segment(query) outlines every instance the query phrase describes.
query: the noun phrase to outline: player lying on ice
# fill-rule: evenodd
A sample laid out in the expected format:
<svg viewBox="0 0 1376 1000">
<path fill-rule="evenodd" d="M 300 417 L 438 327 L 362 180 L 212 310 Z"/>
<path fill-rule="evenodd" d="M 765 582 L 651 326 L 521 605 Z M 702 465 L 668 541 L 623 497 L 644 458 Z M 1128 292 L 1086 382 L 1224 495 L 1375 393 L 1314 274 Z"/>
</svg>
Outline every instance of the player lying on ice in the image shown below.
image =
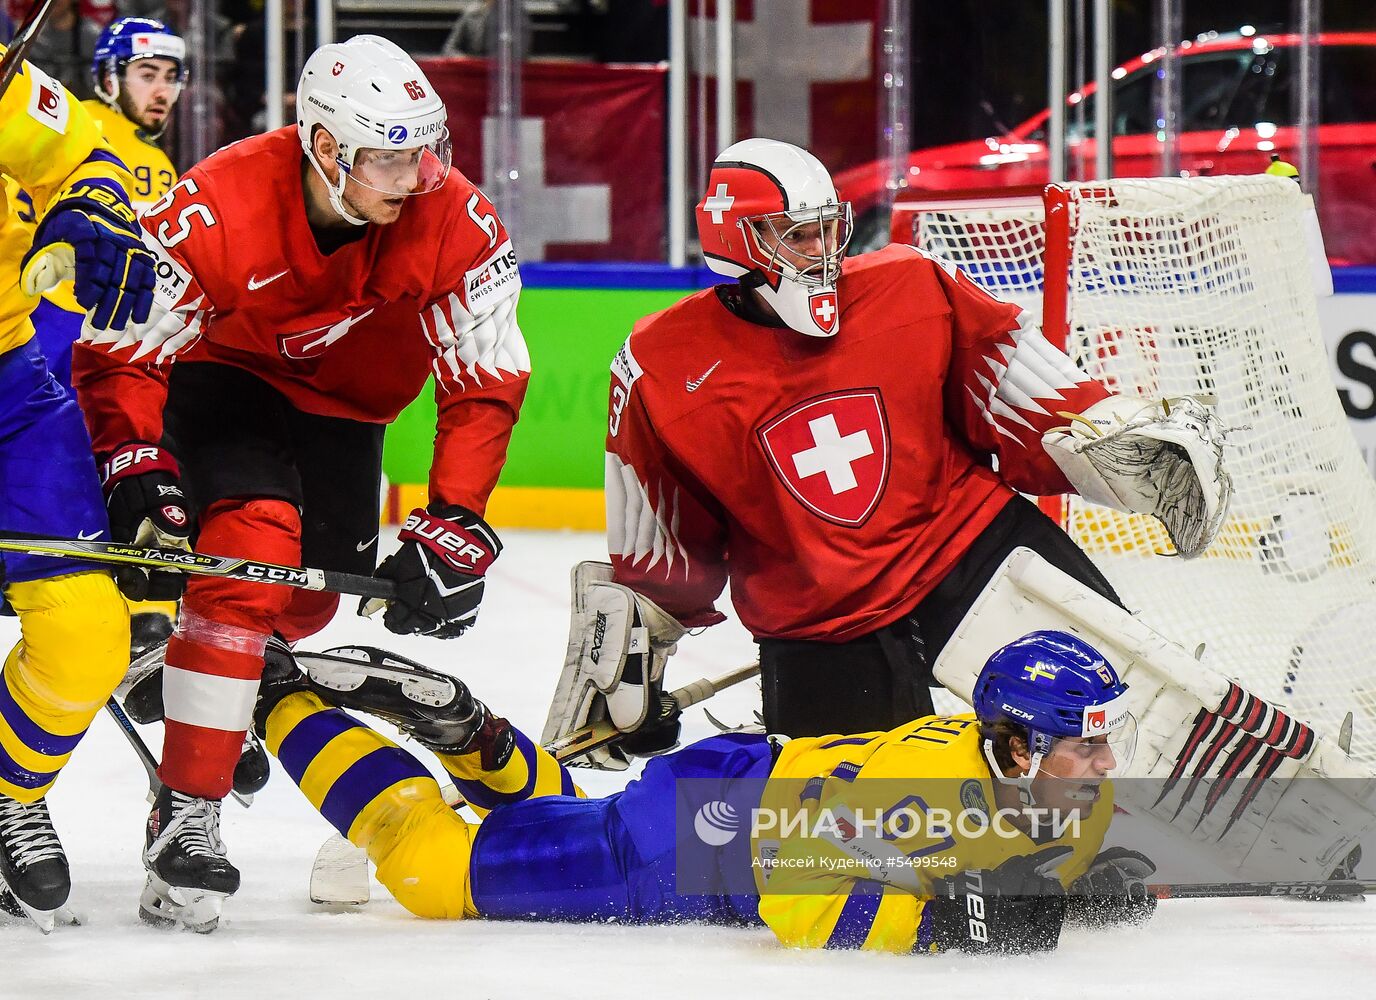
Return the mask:
<svg viewBox="0 0 1376 1000">
<path fill-rule="evenodd" d="M 1128 763 L 1137 727 L 1125 704 L 1127 687 L 1105 659 L 1079 637 L 1047 629 L 1014 641 L 990 656 L 976 683 L 973 714 L 923 717 L 885 733 L 777 741 L 743 732 L 717 735 L 648 762 L 641 777 L 605 799 L 587 799 L 555 758 L 474 699 L 460 681 L 408 662 L 334 660 L 304 654 L 309 679 L 282 644 L 271 643 L 254 727 L 322 815 L 375 862 L 378 878 L 409 911 L 423 917 L 768 925 L 785 945 L 890 951 L 1026 952 L 1054 949 L 1067 916 L 1112 921 L 1147 918 L 1156 903 L 1142 884 L 1155 865 L 1134 851 L 1099 851 L 1114 808 L 1109 778 Z M 844 826 L 857 818 L 914 804 L 1008 819 L 1001 835 L 957 823 L 951 836 L 922 823 L 895 823 L 889 839 Z M 469 824 L 444 802 L 439 786 L 419 760 L 339 708 L 353 708 L 390 720 L 434 752 L 482 821 Z M 737 815 L 757 817 L 750 836 L 720 836 L 722 824 L 696 836 L 674 820 L 734 801 Z M 812 816 L 781 837 L 758 817 L 805 808 Z M 842 825 L 830 834 L 814 823 L 824 810 Z M 874 852 L 898 862 L 865 867 L 856 861 Z M 1044 819 L 1055 815 L 1072 820 L 1058 832 Z"/>
</svg>

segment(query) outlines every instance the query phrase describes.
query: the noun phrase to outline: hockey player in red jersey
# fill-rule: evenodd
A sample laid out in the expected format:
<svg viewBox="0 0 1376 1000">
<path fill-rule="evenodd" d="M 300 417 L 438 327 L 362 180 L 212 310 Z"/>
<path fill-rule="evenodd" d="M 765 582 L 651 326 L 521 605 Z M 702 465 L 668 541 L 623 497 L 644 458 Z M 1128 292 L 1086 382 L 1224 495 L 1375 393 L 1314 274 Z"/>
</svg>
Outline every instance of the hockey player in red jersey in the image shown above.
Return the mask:
<svg viewBox="0 0 1376 1000">
<path fill-rule="evenodd" d="M 650 642 L 667 650 L 686 628 L 722 620 L 713 606 L 729 579 L 734 608 L 760 644 L 765 726 L 793 736 L 884 730 L 930 712 L 931 664 L 990 576 L 1014 546 L 1027 546 L 1104 596 L 1115 597 L 1109 582 L 1055 523 L 1019 494 L 1078 492 L 1095 501 L 1160 516 L 1182 555 L 1197 555 L 1219 529 L 1229 496 L 1215 417 L 1196 399 L 1159 404 L 1113 394 L 1042 337 L 1029 314 L 992 296 L 953 265 L 904 244 L 843 260 L 852 221 L 824 166 L 805 150 L 773 140 L 749 139 L 726 149 L 716 161 L 696 216 L 704 254 L 713 270 L 740 280 L 698 293 L 640 322 L 612 363 L 606 481 L 611 582 L 635 592 L 637 623 L 648 624 Z M 588 712 L 557 697 L 545 737 L 581 724 Z M 655 633 L 665 611 L 677 621 Z"/>
<path fill-rule="evenodd" d="M 146 240 L 158 258 L 159 286 L 150 322 L 117 336 L 92 335 L 76 349 L 74 376 L 99 459 L 114 537 L 146 544 L 195 545 L 202 551 L 366 573 L 375 566 L 383 428 L 435 376 L 438 422 L 428 508 L 412 511 L 401 533 L 401 548 L 375 571 L 398 587 L 383 619 L 392 632 L 454 637 L 475 622 L 486 570 L 502 546 L 482 517 L 525 392 L 530 360 L 515 318 L 520 281 L 513 246 L 487 198 L 451 166 L 445 107 L 418 66 L 399 47 L 374 35 L 320 47 L 307 61 L 297 91 L 298 124 L 223 148 L 193 169 L 142 217 Z M 219 813 L 251 716 L 267 638 L 275 631 L 291 642 L 322 628 L 336 611 L 337 597 L 262 585 L 202 579 L 189 583 L 162 674 L 167 736 L 160 776 L 165 785 L 150 815 L 144 859 L 150 874 L 141 909 L 149 922 L 214 927 L 221 900 L 240 884 L 217 831 Z M 131 596 L 171 596 L 175 586 L 158 573 L 122 581 Z"/>
</svg>

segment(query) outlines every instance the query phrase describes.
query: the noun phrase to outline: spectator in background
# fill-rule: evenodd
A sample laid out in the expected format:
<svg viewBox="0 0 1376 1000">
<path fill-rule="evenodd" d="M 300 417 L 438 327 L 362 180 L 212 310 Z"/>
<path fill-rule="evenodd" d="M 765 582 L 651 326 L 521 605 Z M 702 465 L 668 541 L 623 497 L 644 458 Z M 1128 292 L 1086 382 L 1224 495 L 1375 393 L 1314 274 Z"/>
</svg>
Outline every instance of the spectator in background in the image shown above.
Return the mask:
<svg viewBox="0 0 1376 1000">
<path fill-rule="evenodd" d="M 81 16 L 78 7 L 78 0 L 57 0 L 43 29 L 34 40 L 27 58 L 31 62 L 59 80 L 78 98 L 84 100 L 94 97 L 89 69 L 103 24 Z M 11 14 L 21 19 L 27 12 L 27 4 L 19 10 L 11 9 Z"/>
<path fill-rule="evenodd" d="M 442 54 L 446 56 L 489 56 L 497 51 L 499 19 L 494 0 L 482 0 L 465 10 L 459 17 L 444 44 Z M 516 1 L 516 22 L 518 38 L 518 51 L 523 59 L 531 53 L 532 21 L 522 2 Z"/>
</svg>

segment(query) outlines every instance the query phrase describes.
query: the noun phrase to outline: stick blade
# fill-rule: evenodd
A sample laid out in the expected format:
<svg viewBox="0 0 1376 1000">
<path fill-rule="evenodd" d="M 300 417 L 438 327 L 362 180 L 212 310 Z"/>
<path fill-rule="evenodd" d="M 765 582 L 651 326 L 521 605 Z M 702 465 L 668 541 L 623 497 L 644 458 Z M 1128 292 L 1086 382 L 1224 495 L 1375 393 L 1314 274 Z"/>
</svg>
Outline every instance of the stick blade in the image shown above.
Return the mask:
<svg viewBox="0 0 1376 1000">
<path fill-rule="evenodd" d="M 322 905 L 355 906 L 367 903 L 370 897 L 370 884 L 367 854 L 364 850 L 353 845 L 337 833 L 324 843 L 318 851 L 312 867 L 309 889 L 311 902 Z"/>
</svg>

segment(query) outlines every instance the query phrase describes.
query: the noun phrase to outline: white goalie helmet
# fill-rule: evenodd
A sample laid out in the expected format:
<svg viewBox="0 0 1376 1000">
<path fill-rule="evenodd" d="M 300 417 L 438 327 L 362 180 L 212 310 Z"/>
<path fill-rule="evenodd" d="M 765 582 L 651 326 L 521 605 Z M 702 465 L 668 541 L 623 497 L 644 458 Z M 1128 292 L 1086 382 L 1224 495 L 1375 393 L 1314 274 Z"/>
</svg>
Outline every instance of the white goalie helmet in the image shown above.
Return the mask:
<svg viewBox="0 0 1376 1000">
<path fill-rule="evenodd" d="M 342 199 L 347 179 L 390 196 L 422 194 L 442 187 L 450 168 L 451 151 L 445 106 L 416 62 L 395 43 L 375 35 L 357 35 L 343 42 L 321 46 L 307 59 L 297 90 L 298 133 L 309 162 L 327 185 L 332 208 L 348 221 L 359 226 L 367 223 L 350 211 Z M 312 137 L 317 125 L 326 129 L 338 144 L 339 181 L 331 183 L 312 150 Z"/>
<path fill-rule="evenodd" d="M 728 147 L 715 159 L 704 197 L 697 207 L 697 227 L 706 263 L 716 273 L 739 278 L 756 289 L 784 323 L 797 332 L 814 337 L 833 337 L 840 329 L 840 307 L 836 291 L 844 253 L 851 234 L 851 206 L 840 201 L 830 175 L 818 159 L 805 149 L 777 140 L 753 137 Z"/>
</svg>

